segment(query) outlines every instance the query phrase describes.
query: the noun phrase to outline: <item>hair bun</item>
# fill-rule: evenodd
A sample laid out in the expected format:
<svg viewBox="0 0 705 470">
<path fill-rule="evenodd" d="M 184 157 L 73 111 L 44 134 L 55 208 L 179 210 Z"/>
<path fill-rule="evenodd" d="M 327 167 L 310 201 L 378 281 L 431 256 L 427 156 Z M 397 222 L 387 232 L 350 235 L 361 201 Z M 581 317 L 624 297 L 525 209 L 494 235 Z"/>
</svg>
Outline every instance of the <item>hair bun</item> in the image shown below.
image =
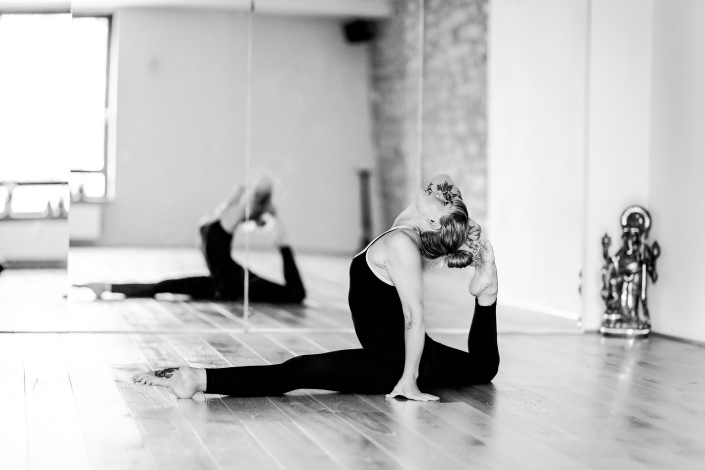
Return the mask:
<svg viewBox="0 0 705 470">
<path fill-rule="evenodd" d="M 472 264 L 474 258 L 473 253 L 467 250 L 459 250 L 454 253 L 445 256 L 447 266 L 450 268 L 464 268 Z"/>
</svg>

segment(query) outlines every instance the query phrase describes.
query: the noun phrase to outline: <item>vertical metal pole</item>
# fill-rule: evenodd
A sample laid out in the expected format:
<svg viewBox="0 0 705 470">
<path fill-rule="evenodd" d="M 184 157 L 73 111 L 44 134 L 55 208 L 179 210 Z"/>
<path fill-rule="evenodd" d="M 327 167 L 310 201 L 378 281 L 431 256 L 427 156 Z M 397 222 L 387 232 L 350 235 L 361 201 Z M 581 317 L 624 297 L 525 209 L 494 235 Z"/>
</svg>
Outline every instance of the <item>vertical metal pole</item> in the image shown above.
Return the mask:
<svg viewBox="0 0 705 470">
<path fill-rule="evenodd" d="M 422 161 L 423 139 L 422 133 L 423 129 L 423 85 L 424 81 L 423 77 L 424 73 L 424 47 L 425 25 L 425 0 L 419 0 L 419 15 L 418 36 L 419 64 L 417 86 L 417 135 L 416 175 L 415 187 L 413 193 L 415 193 L 422 185 L 422 173 L 423 165 Z"/>
<path fill-rule="evenodd" d="M 589 315 L 588 309 L 590 302 L 586 294 L 591 292 L 590 288 L 585 289 L 586 284 L 592 282 L 592 277 L 587 268 L 589 264 L 588 259 L 588 244 L 591 243 L 588 232 L 589 222 L 589 200 L 590 192 L 589 188 L 590 152 L 590 96 L 591 51 L 592 1 L 588 0 L 586 6 L 586 17 L 585 48 L 586 52 L 585 61 L 585 83 L 584 106 L 584 138 L 583 161 L 583 235 L 582 239 L 583 247 L 583 257 L 582 268 L 580 272 L 580 281 L 581 307 L 576 326 L 583 332 L 585 331 L 584 322 L 585 318 Z"/>
<path fill-rule="evenodd" d="M 245 185 L 246 189 L 245 220 L 249 220 L 251 209 L 250 204 L 252 192 L 250 176 L 251 142 L 252 98 L 252 24 L 255 6 L 254 3 L 255 0 L 251 0 L 250 9 L 247 18 L 247 45 L 246 68 L 246 124 L 245 147 Z M 243 303 L 245 328 L 248 329 L 249 315 L 249 232 L 244 230 L 245 242 L 244 284 Z"/>
</svg>

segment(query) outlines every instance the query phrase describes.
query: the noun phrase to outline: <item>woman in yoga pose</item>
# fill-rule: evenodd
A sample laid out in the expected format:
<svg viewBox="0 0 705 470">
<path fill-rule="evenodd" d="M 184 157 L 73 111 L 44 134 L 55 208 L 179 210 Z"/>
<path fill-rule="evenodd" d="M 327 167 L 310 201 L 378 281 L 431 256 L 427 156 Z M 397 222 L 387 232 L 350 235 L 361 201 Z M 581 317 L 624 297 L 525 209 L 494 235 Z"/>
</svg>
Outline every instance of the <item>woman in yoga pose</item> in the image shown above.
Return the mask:
<svg viewBox="0 0 705 470">
<path fill-rule="evenodd" d="M 460 193 L 447 175 L 438 175 L 396 219 L 391 229 L 381 235 L 353 259 L 350 269 L 349 303 L 356 333 L 363 348 L 299 356 L 280 364 L 212 369 L 203 369 L 183 366 L 135 375 L 135 383 L 170 387 L 178 397 L 187 398 L 200 391 L 234 396 L 255 396 L 278 395 L 295 389 L 310 388 L 355 393 L 387 393 L 387 397 L 402 396 L 412 400 L 433 401 L 439 398 L 422 391 L 432 387 L 490 382 L 496 374 L 499 364 L 496 323 L 497 276 L 493 250 L 489 241 L 479 245 L 480 227 L 470 219 Z M 470 293 L 476 297 L 475 309 L 468 339 L 468 353 L 436 342 L 424 333 L 422 258 L 435 259 L 442 258 L 449 267 L 461 268 L 473 264 L 476 270 L 469 286 Z"/>
<path fill-rule="evenodd" d="M 200 229 L 201 247 L 210 275 L 166 280 L 157 283 L 143 284 L 119 284 L 93 283 L 74 286 L 91 288 L 99 299 L 103 292 L 121 293 L 127 297 L 152 297 L 160 293 L 184 294 L 196 299 L 237 300 L 243 297 L 245 270 L 231 258 L 231 248 L 234 232 L 238 225 L 246 220 L 245 207 L 247 197 L 242 186 L 235 186 L 230 196 L 213 211 L 202 219 Z M 262 278 L 249 272 L 249 296 L 251 300 L 275 303 L 301 303 L 305 297 L 305 290 L 293 257 L 292 251 L 286 240 L 281 222 L 277 219 L 277 232 L 276 243 L 282 255 L 285 284 L 281 285 Z M 266 214 L 272 215 L 274 211 L 271 202 L 272 186 L 270 180 L 262 178 L 257 184 L 251 196 L 250 206 L 252 210 L 247 219 L 252 220 L 261 225 Z"/>
</svg>

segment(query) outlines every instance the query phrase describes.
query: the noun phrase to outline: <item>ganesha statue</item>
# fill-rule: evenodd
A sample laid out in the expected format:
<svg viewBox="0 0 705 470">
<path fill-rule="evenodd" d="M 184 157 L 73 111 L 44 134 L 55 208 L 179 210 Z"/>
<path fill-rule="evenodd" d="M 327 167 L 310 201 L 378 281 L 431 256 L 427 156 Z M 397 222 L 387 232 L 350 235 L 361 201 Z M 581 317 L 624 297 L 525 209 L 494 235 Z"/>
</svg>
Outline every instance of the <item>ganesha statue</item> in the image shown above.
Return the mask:
<svg viewBox="0 0 705 470">
<path fill-rule="evenodd" d="M 647 337 L 651 327 L 647 298 L 647 278 L 651 278 L 652 282 L 657 282 L 656 261 L 661 252 L 658 241 L 650 245 L 647 240 L 651 224 L 651 216 L 645 208 L 635 205 L 627 208 L 621 216 L 622 236 L 622 246 L 613 256 L 608 255 L 611 239 L 606 233 L 602 240 L 604 263 L 602 270 L 603 284 L 601 294 L 606 306 L 601 329 L 601 333 L 606 336 Z"/>
</svg>

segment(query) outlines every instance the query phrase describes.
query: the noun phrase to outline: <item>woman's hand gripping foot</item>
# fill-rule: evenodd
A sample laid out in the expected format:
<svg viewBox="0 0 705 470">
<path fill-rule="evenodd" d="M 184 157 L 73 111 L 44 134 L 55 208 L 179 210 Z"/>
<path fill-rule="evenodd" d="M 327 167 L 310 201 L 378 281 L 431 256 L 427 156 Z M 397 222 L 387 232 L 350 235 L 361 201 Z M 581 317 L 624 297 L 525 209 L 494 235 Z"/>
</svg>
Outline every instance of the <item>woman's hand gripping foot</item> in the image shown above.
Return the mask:
<svg viewBox="0 0 705 470">
<path fill-rule="evenodd" d="M 498 280 L 493 247 L 488 239 L 483 245 L 481 257 L 482 261 L 477 267 L 469 285 L 469 292 L 477 298 L 479 304 L 483 306 L 490 306 L 496 302 L 498 290 Z"/>
<path fill-rule="evenodd" d="M 196 393 L 205 391 L 207 382 L 205 369 L 197 368 L 192 368 L 188 366 L 179 366 L 181 367 L 168 368 L 156 371 L 152 371 L 140 374 L 133 375 L 133 381 L 142 385 L 157 386 L 163 386 L 171 389 L 178 398 L 190 398 Z"/>
</svg>

